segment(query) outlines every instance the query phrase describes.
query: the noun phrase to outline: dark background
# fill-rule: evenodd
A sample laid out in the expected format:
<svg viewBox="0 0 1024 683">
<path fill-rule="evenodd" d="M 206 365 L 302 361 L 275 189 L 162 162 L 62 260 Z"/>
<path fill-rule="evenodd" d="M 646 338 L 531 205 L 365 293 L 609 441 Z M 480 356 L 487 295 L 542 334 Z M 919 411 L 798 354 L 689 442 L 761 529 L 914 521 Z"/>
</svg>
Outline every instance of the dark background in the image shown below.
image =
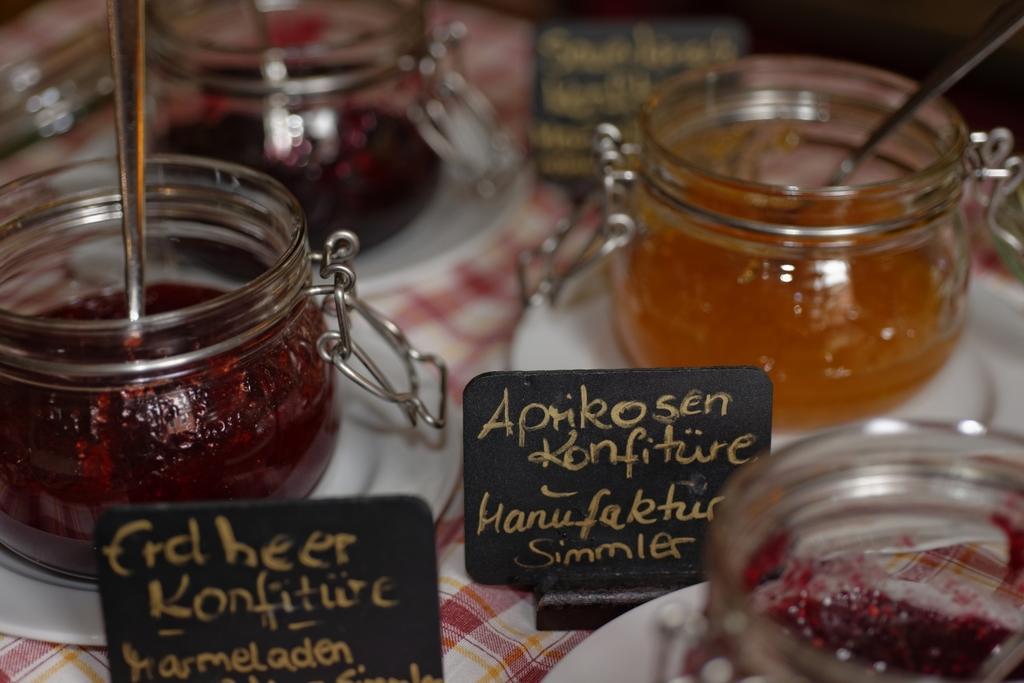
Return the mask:
<svg viewBox="0 0 1024 683">
<path fill-rule="evenodd" d="M 807 53 L 840 57 L 885 68 L 919 79 L 946 55 L 971 36 L 999 4 L 1000 0 L 561 0 L 480 0 L 480 3 L 531 18 L 548 18 L 564 15 L 604 17 L 733 15 L 746 23 L 751 30 L 752 52 Z M 1019 140 L 1024 136 L 1024 32 L 1020 33 L 947 94 L 964 115 L 972 129 L 987 129 L 1001 124 L 1012 128 Z"/>
<path fill-rule="evenodd" d="M 841 57 L 878 66 L 919 78 L 945 54 L 971 35 L 998 5 L 1000 0 L 481 0 L 475 3 L 535 21 L 563 16 L 630 17 L 733 15 L 750 26 L 753 52 L 813 53 Z M 1023 32 L 955 87 L 949 95 L 974 129 L 1005 125 L 1011 127 L 1020 139 L 1024 135 L 1024 40 Z M 11 17 L 39 0 L 0 0 L 0 22 Z"/>
</svg>

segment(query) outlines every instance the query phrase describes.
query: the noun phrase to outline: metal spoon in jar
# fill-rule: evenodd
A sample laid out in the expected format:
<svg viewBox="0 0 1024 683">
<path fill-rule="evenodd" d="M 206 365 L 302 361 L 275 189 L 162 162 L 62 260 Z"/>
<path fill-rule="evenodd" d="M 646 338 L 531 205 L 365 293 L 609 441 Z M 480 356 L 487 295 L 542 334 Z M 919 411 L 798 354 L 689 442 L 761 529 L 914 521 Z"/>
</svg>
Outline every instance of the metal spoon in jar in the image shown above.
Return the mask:
<svg viewBox="0 0 1024 683">
<path fill-rule="evenodd" d="M 888 117 L 878 126 L 861 146 L 843 160 L 828 181 L 828 185 L 835 186 L 843 185 L 864 160 L 872 154 L 880 142 L 907 120 L 923 105 L 946 91 L 1016 33 L 1024 24 L 1024 0 L 1010 0 L 1002 3 L 973 38 L 939 64 L 921 83 L 917 90 L 908 98 L 900 108 Z"/>
<path fill-rule="evenodd" d="M 143 0 L 108 0 L 107 7 L 112 67 L 115 85 L 115 106 L 124 252 L 125 286 L 129 321 L 136 322 L 145 314 L 145 225 L 146 221 L 145 198 L 145 126 L 144 122 L 145 60 Z"/>
</svg>

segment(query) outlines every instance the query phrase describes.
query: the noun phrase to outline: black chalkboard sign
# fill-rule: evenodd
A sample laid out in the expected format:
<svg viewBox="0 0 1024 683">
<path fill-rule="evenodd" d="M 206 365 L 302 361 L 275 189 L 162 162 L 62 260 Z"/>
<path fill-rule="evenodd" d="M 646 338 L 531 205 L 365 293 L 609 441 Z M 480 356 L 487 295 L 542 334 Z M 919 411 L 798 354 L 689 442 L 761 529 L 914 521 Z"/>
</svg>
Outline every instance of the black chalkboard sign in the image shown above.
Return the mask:
<svg viewBox="0 0 1024 683">
<path fill-rule="evenodd" d="M 637 141 L 633 117 L 660 81 L 687 70 L 732 61 L 748 50 L 747 32 L 743 25 L 733 19 L 717 18 L 685 21 L 664 19 L 641 22 L 556 21 L 539 25 L 535 37 L 534 117 L 530 133 L 532 152 L 541 175 L 550 180 L 569 182 L 593 179 L 595 171 L 590 146 L 595 126 L 605 120 L 624 127 L 627 140 Z"/>
<path fill-rule="evenodd" d="M 470 576 L 481 583 L 535 586 L 541 584 L 588 587 L 661 583 L 686 585 L 700 580 L 701 552 L 706 529 L 723 497 L 718 494 L 728 475 L 770 448 L 772 385 L 766 374 L 755 367 L 690 368 L 488 373 L 477 377 L 466 388 L 464 398 L 464 469 L 466 525 L 466 563 Z"/>
<path fill-rule="evenodd" d="M 433 523 L 428 507 L 413 497 L 378 497 L 362 499 L 134 506 L 111 509 L 100 519 L 96 533 L 100 587 L 113 681 L 236 681 L 240 683 L 385 680 L 436 683 L 442 680 L 438 595 Z"/>
</svg>

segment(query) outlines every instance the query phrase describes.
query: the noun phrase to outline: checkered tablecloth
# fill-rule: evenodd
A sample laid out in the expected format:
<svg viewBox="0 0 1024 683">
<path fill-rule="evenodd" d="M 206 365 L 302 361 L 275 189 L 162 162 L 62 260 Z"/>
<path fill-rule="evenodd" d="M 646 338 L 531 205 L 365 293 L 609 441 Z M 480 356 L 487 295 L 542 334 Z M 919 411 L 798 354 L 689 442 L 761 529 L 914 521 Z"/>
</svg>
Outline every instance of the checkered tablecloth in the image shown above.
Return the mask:
<svg viewBox="0 0 1024 683">
<path fill-rule="evenodd" d="M 448 360 L 452 374 L 452 397 L 457 401 L 466 382 L 480 371 L 506 367 L 509 341 L 520 311 L 513 271 L 515 255 L 524 247 L 534 245 L 568 209 L 567 196 L 553 187 L 538 185 L 490 243 L 458 265 L 432 279 L 379 297 L 374 302 L 401 323 L 419 347 L 439 352 Z M 533 596 L 505 588 L 476 585 L 467 578 L 464 565 L 462 498 L 457 495 L 437 528 L 437 544 L 440 566 L 440 594 L 445 673 L 447 681 L 538 681 L 587 634 L 534 631 Z M 526 24 L 477 10 L 447 7 L 438 10 L 439 18 L 457 17 L 467 23 L 471 30 L 466 62 L 470 77 L 490 95 L 505 122 L 522 137 L 529 112 L 531 30 Z M 66 646 L 0 635 L 0 681 L 106 681 L 109 674 L 104 650 Z M 53 44 L 80 27 L 102 19 L 103 0 L 51 0 L 0 31 L 0 64 L 38 50 L 42 45 Z M 39 146 L 0 166 L 0 180 L 60 162 L 73 150 L 85 145 L 98 128 L 110 125 L 108 113 L 60 140 Z M 950 566 L 956 571 L 979 564 L 962 549 L 956 554 L 931 554 L 901 568 L 899 574 L 912 574 L 922 581 Z"/>
</svg>

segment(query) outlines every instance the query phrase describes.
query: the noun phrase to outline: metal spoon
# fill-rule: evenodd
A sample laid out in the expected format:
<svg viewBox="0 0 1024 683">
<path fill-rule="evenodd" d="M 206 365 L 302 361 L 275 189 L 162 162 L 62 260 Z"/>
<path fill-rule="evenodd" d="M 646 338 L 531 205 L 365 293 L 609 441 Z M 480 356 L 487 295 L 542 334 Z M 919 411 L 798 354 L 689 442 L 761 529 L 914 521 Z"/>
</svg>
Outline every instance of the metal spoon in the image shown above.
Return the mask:
<svg viewBox="0 0 1024 683">
<path fill-rule="evenodd" d="M 946 91 L 1016 33 L 1024 24 L 1024 0 L 1010 0 L 1002 3 L 973 38 L 939 64 L 900 108 L 879 125 L 859 148 L 842 161 L 828 181 L 828 185 L 836 186 L 842 185 L 864 160 L 870 156 L 881 141 L 908 119 L 923 105 Z"/>
<path fill-rule="evenodd" d="M 107 0 L 107 9 L 113 74 L 115 85 L 115 105 L 125 267 L 125 289 L 129 321 L 136 322 L 144 315 L 145 233 L 146 212 L 145 207 L 145 125 L 144 121 L 145 89 L 145 57 L 143 0 Z"/>
</svg>

